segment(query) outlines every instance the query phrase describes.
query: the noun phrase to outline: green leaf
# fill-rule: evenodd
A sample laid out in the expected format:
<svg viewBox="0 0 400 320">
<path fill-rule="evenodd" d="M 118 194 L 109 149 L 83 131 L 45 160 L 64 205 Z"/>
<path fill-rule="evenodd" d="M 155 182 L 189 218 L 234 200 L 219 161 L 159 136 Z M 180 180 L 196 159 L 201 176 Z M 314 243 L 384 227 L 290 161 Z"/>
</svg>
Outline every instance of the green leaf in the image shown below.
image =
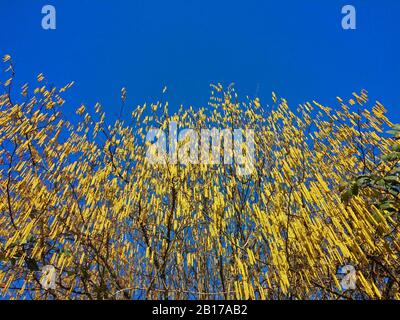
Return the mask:
<svg viewBox="0 0 400 320">
<path fill-rule="evenodd" d="M 349 190 L 346 191 L 341 194 L 341 200 L 346 203 L 349 202 L 352 196 L 352 192 L 350 188 Z"/>
<path fill-rule="evenodd" d="M 359 187 L 357 183 L 354 183 L 351 187 L 351 194 L 355 196 L 357 196 L 359 193 Z"/>
<path fill-rule="evenodd" d="M 367 176 L 363 176 L 358 178 L 357 178 L 356 182 L 359 187 L 363 187 L 367 185 L 371 180 L 371 178 Z"/>
<path fill-rule="evenodd" d="M 399 195 L 399 191 L 395 188 L 391 187 L 388 188 L 389 193 L 396 197 Z"/>
<path fill-rule="evenodd" d="M 342 184 L 339 186 L 339 191 L 341 192 L 345 191 L 348 187 L 348 184 L 346 183 Z"/>
<path fill-rule="evenodd" d="M 392 162 L 393 161 L 400 161 L 400 152 L 393 152 L 389 154 L 382 157 L 383 160 Z"/>
<path fill-rule="evenodd" d="M 384 179 L 379 179 L 375 181 L 375 184 L 379 186 L 385 186 L 385 182 Z"/>
<path fill-rule="evenodd" d="M 391 170 L 391 173 L 396 175 L 396 174 L 400 173 L 400 166 L 398 166 L 396 167 Z"/>
<path fill-rule="evenodd" d="M 388 182 L 398 182 L 399 180 L 397 176 L 395 175 L 391 175 L 384 178 L 384 180 Z"/>
<path fill-rule="evenodd" d="M 400 145 L 398 144 L 397 144 L 393 146 L 392 150 L 396 152 L 400 152 Z"/>
</svg>

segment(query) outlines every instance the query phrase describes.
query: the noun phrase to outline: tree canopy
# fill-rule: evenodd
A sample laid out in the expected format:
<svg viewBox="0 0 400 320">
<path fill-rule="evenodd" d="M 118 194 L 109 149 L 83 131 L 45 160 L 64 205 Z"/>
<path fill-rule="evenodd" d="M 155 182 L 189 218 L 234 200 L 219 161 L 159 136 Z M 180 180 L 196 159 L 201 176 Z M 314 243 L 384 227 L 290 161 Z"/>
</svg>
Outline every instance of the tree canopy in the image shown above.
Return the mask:
<svg viewBox="0 0 400 320">
<path fill-rule="evenodd" d="M 3 58 L 7 71 L 0 99 L 0 292 L 2 296 L 15 299 L 362 299 L 400 299 L 399 222 L 399 172 L 400 150 L 396 138 L 396 128 L 385 115 L 385 107 L 379 102 L 369 102 L 366 90 L 356 93 L 347 101 L 338 97 L 335 106 L 329 107 L 314 101 L 290 108 L 287 101 L 273 93 L 271 101 L 265 104 L 257 98 L 240 98 L 232 86 L 212 85 L 209 106 L 201 108 L 182 108 L 172 113 L 166 101 L 144 104 L 132 109 L 126 104 L 127 89 L 121 92 L 122 113 L 129 111 L 130 117 L 121 117 L 110 124 L 99 103 L 91 113 L 83 104 L 77 110 L 80 121 L 65 118 L 67 92 L 73 83 L 60 88 L 53 86 L 40 73 L 37 87 L 32 90 L 26 84 L 18 94 L 14 81 L 14 68 L 10 55 Z M 255 160 L 254 169 L 249 176 L 239 176 L 234 164 L 209 165 L 205 164 L 155 163 L 146 162 L 146 134 L 152 127 L 166 130 L 172 121 L 198 132 L 204 128 L 254 130 Z M 356 289 L 342 289 L 340 269 L 347 264 L 355 267 L 357 279 Z M 44 270 L 54 278 L 54 286 L 43 283 Z M 384 132 L 389 128 L 393 130 L 391 137 Z"/>
</svg>

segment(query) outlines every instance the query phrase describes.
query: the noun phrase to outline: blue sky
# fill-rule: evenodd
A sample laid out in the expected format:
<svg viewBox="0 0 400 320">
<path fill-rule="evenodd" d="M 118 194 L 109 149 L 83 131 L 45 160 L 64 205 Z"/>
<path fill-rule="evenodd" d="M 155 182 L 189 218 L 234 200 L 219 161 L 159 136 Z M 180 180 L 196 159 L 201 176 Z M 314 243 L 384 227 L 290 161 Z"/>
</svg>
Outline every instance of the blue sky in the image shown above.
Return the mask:
<svg viewBox="0 0 400 320">
<path fill-rule="evenodd" d="M 257 95 L 269 103 L 272 90 L 286 98 L 294 108 L 300 103 L 315 99 L 332 106 L 336 104 L 336 96 L 349 97 L 353 91 L 368 89 L 371 98 L 380 100 L 388 108 L 391 119 L 400 123 L 400 62 L 400 0 L 353 0 L 343 1 L 331 0 L 229 1 L 187 0 L 183 1 L 93 0 L 45 0 L 0 0 L 0 56 L 7 53 L 13 56 L 19 82 L 33 82 L 39 72 L 43 72 L 48 80 L 59 86 L 75 79 L 76 84 L 70 93 L 67 108 L 74 110 L 81 102 L 90 105 L 100 101 L 108 115 L 116 116 L 120 107 L 120 88 L 126 86 L 128 90 L 128 107 L 159 99 L 164 85 L 168 86 L 167 98 L 174 109 L 181 104 L 198 106 L 206 105 L 209 95 L 209 84 L 219 82 L 226 84 L 234 82 L 239 93 L 252 96 Z M 354 5 L 357 11 L 357 30 L 343 30 L 341 26 L 341 8 L 348 3 Z M 41 7 L 51 3 L 57 10 L 57 29 L 45 31 L 41 27 Z"/>
</svg>

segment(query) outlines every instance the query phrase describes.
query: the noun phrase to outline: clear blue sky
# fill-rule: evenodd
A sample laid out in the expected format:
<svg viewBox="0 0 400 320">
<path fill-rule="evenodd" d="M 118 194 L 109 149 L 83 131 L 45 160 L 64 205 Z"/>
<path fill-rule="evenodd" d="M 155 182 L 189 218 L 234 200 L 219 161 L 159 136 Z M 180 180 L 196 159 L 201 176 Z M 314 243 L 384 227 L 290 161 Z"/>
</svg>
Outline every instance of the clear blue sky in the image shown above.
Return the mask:
<svg viewBox="0 0 400 320">
<path fill-rule="evenodd" d="M 179 1 L 119 0 L 17 0 L 0 0 L 0 54 L 9 53 L 14 57 L 18 80 L 32 82 L 40 71 L 55 85 L 63 85 L 73 79 L 77 83 L 69 94 L 70 99 L 67 108 L 75 108 L 82 102 L 89 105 L 100 101 L 109 115 L 118 113 L 121 86 L 127 86 L 129 105 L 133 107 L 144 102 L 158 100 L 164 85 L 168 86 L 167 98 L 174 107 L 184 104 L 205 105 L 208 99 L 210 82 L 234 83 L 241 94 L 257 95 L 270 102 L 271 90 L 286 98 L 293 107 L 308 100 L 317 99 L 326 104 L 334 105 L 336 96 L 349 97 L 352 92 L 365 88 L 373 99 L 378 99 L 387 106 L 391 118 L 400 123 L 400 0 L 350 0 L 346 1 L 328 0 L 233 1 L 183 0 Z M 41 28 L 41 7 L 46 4 L 53 4 L 57 10 L 57 30 L 47 32 Z M 342 30 L 341 25 L 341 7 L 346 4 L 355 5 L 357 12 L 357 30 Z"/>
</svg>

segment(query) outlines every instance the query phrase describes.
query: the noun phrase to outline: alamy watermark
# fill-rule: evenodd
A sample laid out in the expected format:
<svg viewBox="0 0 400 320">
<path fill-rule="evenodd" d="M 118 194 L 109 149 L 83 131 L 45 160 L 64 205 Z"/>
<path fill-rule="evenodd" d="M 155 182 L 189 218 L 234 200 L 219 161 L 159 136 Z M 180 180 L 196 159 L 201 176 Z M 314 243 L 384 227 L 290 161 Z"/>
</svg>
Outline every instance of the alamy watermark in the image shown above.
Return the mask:
<svg viewBox="0 0 400 320">
<path fill-rule="evenodd" d="M 42 268 L 42 273 L 40 281 L 40 283 L 43 289 L 48 290 L 52 289 L 52 290 L 56 289 L 56 284 L 57 272 L 54 266 L 52 265 L 47 265 Z"/>
<path fill-rule="evenodd" d="M 46 5 L 42 7 L 41 13 L 45 16 L 42 17 L 41 25 L 44 30 L 55 30 L 57 25 L 56 16 L 56 8 L 52 5 Z M 356 30 L 356 8 L 352 5 L 346 5 L 342 7 L 341 13 L 345 16 L 342 17 L 341 25 L 344 30 Z"/>
<path fill-rule="evenodd" d="M 146 143 L 148 147 L 146 155 L 147 161 L 152 164 L 181 164 L 185 165 L 192 164 L 217 165 L 221 164 L 221 162 L 225 165 L 235 165 L 236 169 L 236 173 L 240 176 L 247 176 L 253 173 L 255 161 L 255 154 L 254 131 L 250 129 L 225 129 L 221 130 L 216 128 L 208 129 L 201 129 L 199 134 L 195 129 L 183 129 L 178 134 L 178 124 L 175 122 L 170 122 L 168 136 L 163 130 L 153 128 L 149 130 L 146 136 Z M 221 161 L 222 152 L 223 150 L 223 161 Z M 169 145 L 167 151 L 167 140 Z"/>
<path fill-rule="evenodd" d="M 357 276 L 356 269 L 351 265 L 346 265 L 341 268 L 340 273 L 344 275 L 342 280 L 341 281 L 341 285 L 343 290 L 355 290 L 356 288 Z"/>
<path fill-rule="evenodd" d="M 56 28 L 56 10 L 54 6 L 50 5 L 46 5 L 42 7 L 42 14 L 44 15 L 41 22 L 42 28 L 46 30 L 55 30 Z"/>
<path fill-rule="evenodd" d="M 346 16 L 343 16 L 341 24 L 343 29 L 346 30 L 355 30 L 356 28 L 356 10 L 354 6 L 350 5 L 346 5 L 343 7 L 341 12 Z"/>
</svg>

